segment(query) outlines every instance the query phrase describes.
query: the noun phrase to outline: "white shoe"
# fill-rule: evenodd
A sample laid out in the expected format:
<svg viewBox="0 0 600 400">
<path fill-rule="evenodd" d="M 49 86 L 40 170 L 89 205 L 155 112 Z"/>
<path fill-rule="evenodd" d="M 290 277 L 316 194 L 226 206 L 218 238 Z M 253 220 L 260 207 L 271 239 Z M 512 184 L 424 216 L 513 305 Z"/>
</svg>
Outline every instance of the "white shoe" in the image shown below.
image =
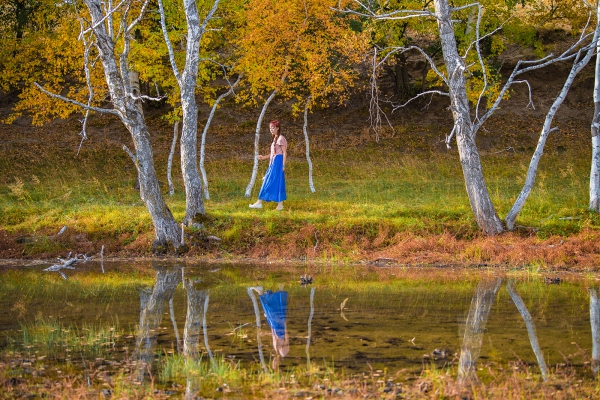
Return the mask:
<svg viewBox="0 0 600 400">
<path fill-rule="evenodd" d="M 257 209 L 261 209 L 262 207 L 262 203 L 257 202 L 253 204 L 250 204 L 249 206 L 250 208 Z"/>
<path fill-rule="evenodd" d="M 279 203 L 277 207 L 276 208 L 277 211 L 280 211 L 284 209 L 283 203 Z"/>
</svg>

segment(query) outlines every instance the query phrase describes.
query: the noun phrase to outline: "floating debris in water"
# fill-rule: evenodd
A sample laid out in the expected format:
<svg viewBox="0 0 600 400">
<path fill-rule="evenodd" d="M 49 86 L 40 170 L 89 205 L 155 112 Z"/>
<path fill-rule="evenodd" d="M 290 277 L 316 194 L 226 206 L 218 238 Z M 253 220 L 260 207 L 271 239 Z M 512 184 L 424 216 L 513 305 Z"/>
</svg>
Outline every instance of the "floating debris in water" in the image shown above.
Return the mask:
<svg viewBox="0 0 600 400">
<path fill-rule="evenodd" d="M 397 263 L 397 260 L 390 258 L 377 258 L 377 259 L 367 262 L 367 265 L 373 265 L 381 267 L 382 266 L 389 266 L 389 265 Z"/>
<path fill-rule="evenodd" d="M 559 277 L 545 277 L 545 282 L 547 285 L 552 284 L 558 284 L 562 283 L 562 279 Z"/>
<path fill-rule="evenodd" d="M 443 359 L 447 357 L 452 354 L 451 353 L 450 350 L 446 349 L 437 349 L 437 348 L 433 350 L 432 354 L 436 359 L 440 358 Z"/>
<path fill-rule="evenodd" d="M 313 283 L 313 277 L 306 274 L 302 276 L 301 275 L 300 280 L 301 286 L 306 286 Z"/>
<path fill-rule="evenodd" d="M 75 266 L 74 265 L 78 262 L 82 260 L 86 262 L 94 257 L 88 257 L 84 254 L 76 255 L 72 258 L 68 258 L 71 256 L 72 252 L 70 252 L 66 259 L 57 258 L 60 264 L 55 264 L 43 270 L 43 271 L 48 272 L 58 272 L 66 281 L 69 278 L 60 270 L 67 269 L 74 270 Z"/>
</svg>

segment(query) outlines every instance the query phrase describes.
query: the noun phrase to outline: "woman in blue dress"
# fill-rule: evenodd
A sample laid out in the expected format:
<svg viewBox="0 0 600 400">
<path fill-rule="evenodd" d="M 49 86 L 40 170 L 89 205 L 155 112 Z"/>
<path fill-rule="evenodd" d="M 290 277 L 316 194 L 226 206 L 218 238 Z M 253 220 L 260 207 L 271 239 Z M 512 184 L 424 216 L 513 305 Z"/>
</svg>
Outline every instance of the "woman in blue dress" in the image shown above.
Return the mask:
<svg viewBox="0 0 600 400">
<path fill-rule="evenodd" d="M 259 155 L 257 159 L 261 160 L 270 159 L 269 166 L 263 179 L 263 183 L 256 202 L 248 207 L 252 208 L 261 209 L 263 201 L 273 201 L 278 203 L 276 210 L 283 210 L 283 201 L 286 200 L 285 171 L 285 166 L 287 158 L 287 140 L 281 134 L 279 121 L 275 120 L 270 122 L 269 126 L 273 139 L 270 149 L 270 155 Z"/>
</svg>

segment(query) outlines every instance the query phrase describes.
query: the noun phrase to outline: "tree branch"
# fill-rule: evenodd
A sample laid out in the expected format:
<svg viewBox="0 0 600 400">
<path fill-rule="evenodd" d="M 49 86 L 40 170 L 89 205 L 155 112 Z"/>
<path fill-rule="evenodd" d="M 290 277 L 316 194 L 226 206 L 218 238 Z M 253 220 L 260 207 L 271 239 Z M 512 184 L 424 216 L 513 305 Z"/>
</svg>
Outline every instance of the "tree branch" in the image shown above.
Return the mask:
<svg viewBox="0 0 600 400">
<path fill-rule="evenodd" d="M 366 14 L 349 8 L 344 9 L 336 8 L 332 7 L 331 9 L 334 11 L 347 14 L 352 14 L 360 16 L 374 19 L 379 20 L 402 20 L 417 17 L 432 16 L 436 18 L 436 15 L 429 10 L 399 10 L 389 13 L 382 14 L 378 14 L 372 11 L 369 7 L 357 0 L 353 1 L 366 11 Z"/>
<path fill-rule="evenodd" d="M 181 85 L 181 75 L 178 69 L 177 65 L 175 61 L 174 51 L 170 40 L 168 36 L 168 33 L 166 25 L 166 19 L 163 5 L 162 0 L 158 0 L 159 9 L 161 25 L 165 42 L 167 46 L 170 62 L 176 79 L 179 85 Z"/>
<path fill-rule="evenodd" d="M 450 96 L 450 94 L 446 92 L 444 92 L 437 90 L 428 90 L 430 91 L 423 92 L 418 94 L 410 99 L 404 103 L 400 105 L 394 106 L 393 111 L 395 111 L 400 108 L 404 107 L 413 101 L 420 97 L 431 94 L 438 94 L 444 96 Z"/>
<path fill-rule="evenodd" d="M 101 113 L 106 113 L 115 115 L 119 116 L 120 115 L 117 110 L 111 109 L 106 109 L 90 106 L 75 100 L 53 93 L 45 89 L 39 84 L 37 82 L 33 82 L 41 91 L 50 96 L 73 104 L 83 108 L 87 110 L 94 111 Z"/>
</svg>

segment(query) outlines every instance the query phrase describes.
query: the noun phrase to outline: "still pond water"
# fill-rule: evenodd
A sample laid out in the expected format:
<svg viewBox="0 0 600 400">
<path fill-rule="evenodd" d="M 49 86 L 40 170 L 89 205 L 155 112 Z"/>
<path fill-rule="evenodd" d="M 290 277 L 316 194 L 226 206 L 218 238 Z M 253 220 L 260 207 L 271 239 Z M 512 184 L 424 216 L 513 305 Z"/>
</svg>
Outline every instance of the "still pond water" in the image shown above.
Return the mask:
<svg viewBox="0 0 600 400">
<path fill-rule="evenodd" d="M 542 378 L 560 365 L 571 365 L 582 378 L 593 378 L 600 352 L 600 305 L 598 298 L 600 283 L 595 275 L 545 274 L 489 270 L 417 269 L 388 266 L 316 266 L 226 265 L 198 265 L 168 262 L 95 262 L 77 263 L 76 270 L 61 270 L 68 280 L 57 272 L 43 272 L 50 264 L 0 266 L 0 346 L 4 360 L 18 355 L 21 359 L 46 360 L 45 374 L 59 376 L 66 368 L 83 370 L 99 360 L 107 371 L 130 371 L 132 363 L 143 373 L 155 371 L 165 357 L 179 353 L 198 358 L 227 360 L 248 368 L 289 371 L 299 366 L 313 363 L 354 374 L 401 370 L 405 380 L 417 376 L 426 368 L 451 368 L 459 377 L 483 373 L 484 366 L 495 365 L 505 369 L 525 367 Z M 91 331 L 98 343 L 84 338 Z M 64 335 L 75 332 L 74 339 Z M 88 344 L 74 343 L 78 338 Z"/>
</svg>

